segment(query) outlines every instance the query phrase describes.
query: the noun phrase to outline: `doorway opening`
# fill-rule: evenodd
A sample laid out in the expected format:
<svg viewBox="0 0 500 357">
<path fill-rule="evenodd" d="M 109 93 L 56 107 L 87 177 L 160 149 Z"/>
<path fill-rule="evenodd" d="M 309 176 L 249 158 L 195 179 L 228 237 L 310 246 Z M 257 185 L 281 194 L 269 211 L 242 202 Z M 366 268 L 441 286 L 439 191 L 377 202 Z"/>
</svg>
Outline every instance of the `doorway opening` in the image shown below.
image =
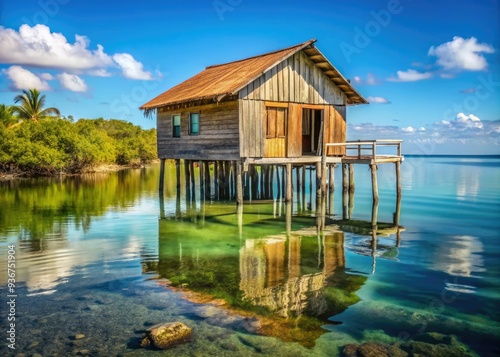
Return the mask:
<svg viewBox="0 0 500 357">
<path fill-rule="evenodd" d="M 302 112 L 302 151 L 303 155 L 318 155 L 318 149 L 321 144 L 320 137 L 322 133 L 321 126 L 322 120 L 323 110 L 318 109 L 314 109 L 304 108 Z"/>
</svg>

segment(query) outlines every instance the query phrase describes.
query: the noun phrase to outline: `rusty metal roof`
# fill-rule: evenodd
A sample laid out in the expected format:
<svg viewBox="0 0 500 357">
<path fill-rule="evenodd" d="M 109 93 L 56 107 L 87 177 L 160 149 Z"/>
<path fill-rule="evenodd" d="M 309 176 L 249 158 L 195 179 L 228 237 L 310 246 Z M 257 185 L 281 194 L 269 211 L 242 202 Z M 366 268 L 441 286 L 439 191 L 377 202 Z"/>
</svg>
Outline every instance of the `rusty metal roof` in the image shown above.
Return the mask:
<svg viewBox="0 0 500 357">
<path fill-rule="evenodd" d="M 364 104 L 368 103 L 350 84 L 340 73 L 314 46 L 315 38 L 300 44 L 276 51 L 224 64 L 210 66 L 201 72 L 161 94 L 143 105 L 139 109 L 147 111 L 163 106 L 192 101 L 211 99 L 218 101 L 229 95 L 233 95 L 266 72 L 292 55 L 302 50 L 346 95 L 348 99 L 348 104 Z"/>
</svg>

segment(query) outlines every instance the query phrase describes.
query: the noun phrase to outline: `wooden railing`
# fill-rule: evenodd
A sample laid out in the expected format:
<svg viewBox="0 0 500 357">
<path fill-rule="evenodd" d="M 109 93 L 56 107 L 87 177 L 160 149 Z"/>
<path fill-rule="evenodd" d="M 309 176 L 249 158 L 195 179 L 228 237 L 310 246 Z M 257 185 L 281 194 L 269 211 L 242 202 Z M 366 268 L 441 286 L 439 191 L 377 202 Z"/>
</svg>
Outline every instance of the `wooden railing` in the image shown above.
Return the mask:
<svg viewBox="0 0 500 357">
<path fill-rule="evenodd" d="M 380 139 L 378 140 L 348 141 L 344 143 L 326 143 L 323 152 L 323 157 L 326 158 L 328 149 L 328 147 L 332 146 L 344 146 L 346 149 L 346 156 L 351 157 L 356 157 L 359 159 L 368 157 L 369 158 L 376 159 L 377 155 L 377 147 L 392 147 L 396 148 L 397 156 L 401 156 L 402 153 L 401 148 L 402 140 L 396 140 Z M 355 153 L 351 155 L 349 153 L 353 151 L 355 149 Z"/>
</svg>

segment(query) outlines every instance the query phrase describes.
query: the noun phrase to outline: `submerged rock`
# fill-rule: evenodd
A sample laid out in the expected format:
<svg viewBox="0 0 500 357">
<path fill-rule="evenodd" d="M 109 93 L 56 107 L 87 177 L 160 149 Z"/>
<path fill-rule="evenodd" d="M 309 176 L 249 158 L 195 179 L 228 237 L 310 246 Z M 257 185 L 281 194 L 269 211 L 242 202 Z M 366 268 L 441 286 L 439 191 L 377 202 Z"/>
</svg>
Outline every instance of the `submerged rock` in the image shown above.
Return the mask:
<svg viewBox="0 0 500 357">
<path fill-rule="evenodd" d="M 192 329 L 180 322 L 172 322 L 170 323 L 164 323 L 153 326 L 148 329 L 141 343 L 141 347 L 151 347 L 159 349 L 167 349 L 173 346 L 190 341 Z"/>
</svg>

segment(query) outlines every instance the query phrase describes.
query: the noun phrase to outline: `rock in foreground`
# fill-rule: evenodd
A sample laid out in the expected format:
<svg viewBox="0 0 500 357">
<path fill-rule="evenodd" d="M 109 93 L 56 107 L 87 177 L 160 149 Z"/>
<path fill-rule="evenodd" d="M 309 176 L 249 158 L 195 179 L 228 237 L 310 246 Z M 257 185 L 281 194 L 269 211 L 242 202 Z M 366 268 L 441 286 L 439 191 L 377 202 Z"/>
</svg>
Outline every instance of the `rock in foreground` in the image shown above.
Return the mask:
<svg viewBox="0 0 500 357">
<path fill-rule="evenodd" d="M 184 343 L 190 341 L 192 330 L 181 322 L 172 322 L 170 323 L 164 323 L 153 326 L 148 329 L 141 343 L 141 347 L 150 347 L 160 349 L 167 349 L 178 344 Z"/>
</svg>

